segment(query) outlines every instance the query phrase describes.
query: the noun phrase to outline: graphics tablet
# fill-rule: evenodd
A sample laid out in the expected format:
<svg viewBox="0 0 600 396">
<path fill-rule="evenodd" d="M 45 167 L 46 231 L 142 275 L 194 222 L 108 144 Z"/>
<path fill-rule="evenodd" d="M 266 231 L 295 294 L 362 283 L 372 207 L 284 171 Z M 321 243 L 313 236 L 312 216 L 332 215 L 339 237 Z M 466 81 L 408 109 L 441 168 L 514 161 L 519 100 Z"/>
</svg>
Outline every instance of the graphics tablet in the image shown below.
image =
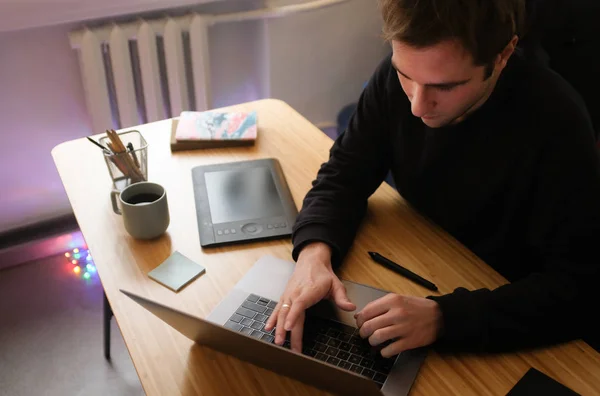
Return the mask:
<svg viewBox="0 0 600 396">
<path fill-rule="evenodd" d="M 265 239 L 281 238 L 290 236 L 297 214 L 297 210 L 280 165 L 276 159 L 257 160 L 199 166 L 192 168 L 192 174 L 200 242 L 203 247 Z"/>
</svg>

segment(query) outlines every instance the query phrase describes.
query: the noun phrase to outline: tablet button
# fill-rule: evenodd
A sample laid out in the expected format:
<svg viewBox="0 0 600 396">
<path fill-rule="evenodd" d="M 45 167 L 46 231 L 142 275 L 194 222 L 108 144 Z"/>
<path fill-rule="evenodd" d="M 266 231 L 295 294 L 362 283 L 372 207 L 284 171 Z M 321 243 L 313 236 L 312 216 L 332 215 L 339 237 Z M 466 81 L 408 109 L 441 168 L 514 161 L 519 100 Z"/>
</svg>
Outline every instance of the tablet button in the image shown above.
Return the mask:
<svg viewBox="0 0 600 396">
<path fill-rule="evenodd" d="M 242 231 L 245 233 L 251 234 L 255 234 L 258 233 L 262 231 L 262 227 L 258 224 L 254 223 L 250 223 L 243 226 L 242 227 Z"/>
</svg>

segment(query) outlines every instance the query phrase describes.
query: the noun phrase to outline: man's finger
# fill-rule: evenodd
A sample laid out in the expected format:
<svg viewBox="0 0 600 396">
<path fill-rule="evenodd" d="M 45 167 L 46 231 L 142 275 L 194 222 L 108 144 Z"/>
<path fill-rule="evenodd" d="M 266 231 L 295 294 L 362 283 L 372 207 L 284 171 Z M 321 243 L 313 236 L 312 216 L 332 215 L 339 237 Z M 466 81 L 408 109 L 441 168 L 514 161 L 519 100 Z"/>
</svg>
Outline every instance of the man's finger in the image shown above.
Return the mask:
<svg viewBox="0 0 600 396">
<path fill-rule="evenodd" d="M 274 327 L 277 325 L 277 321 L 279 316 L 279 312 L 282 304 L 281 302 L 278 302 L 272 313 L 268 319 L 265 325 L 265 330 L 270 331 Z"/>
<path fill-rule="evenodd" d="M 296 352 L 301 353 L 302 349 L 302 344 L 303 330 L 305 314 L 303 310 L 298 316 L 296 322 L 291 331 L 291 346 L 292 350 Z"/>
<path fill-rule="evenodd" d="M 406 324 L 401 324 L 399 325 L 394 325 L 381 328 L 372 333 L 372 335 L 368 338 L 369 342 L 372 346 L 376 346 L 381 344 L 387 341 L 395 338 L 404 336 L 406 331 Z"/>
<path fill-rule="evenodd" d="M 392 301 L 395 297 L 395 295 L 391 293 L 383 297 L 371 302 L 364 307 L 361 311 L 354 315 L 357 322 L 357 326 L 360 328 L 367 321 L 375 317 L 383 314 L 389 311 L 390 306 Z"/>
<path fill-rule="evenodd" d="M 307 308 L 302 297 L 298 297 L 291 305 L 289 309 L 285 323 L 280 323 L 280 325 L 283 325 L 284 329 L 290 332 L 294 326 L 299 319 L 301 314 L 304 314 L 305 309 Z"/>
<path fill-rule="evenodd" d="M 412 349 L 416 347 L 412 342 L 410 338 L 401 338 L 394 342 L 382 349 L 381 348 L 381 352 L 382 357 L 387 358 L 397 355 L 407 350 Z"/>
<path fill-rule="evenodd" d="M 280 302 L 279 310 L 277 318 L 277 322 L 275 336 L 275 343 L 278 345 L 282 345 L 285 340 L 286 335 L 286 331 L 283 325 L 289 312 L 291 305 L 289 301 L 285 302 L 287 303 Z"/>
<path fill-rule="evenodd" d="M 278 303 L 274 309 L 272 314 L 271 315 L 268 319 L 265 325 L 265 330 L 267 331 L 271 331 L 274 326 L 276 325 L 279 312 L 279 308 L 281 304 Z"/>
<path fill-rule="evenodd" d="M 348 311 L 352 311 L 356 309 L 356 305 L 351 302 L 347 296 L 347 293 L 345 287 L 341 281 L 333 282 L 332 291 L 332 298 L 338 307 L 343 310 Z"/>
<path fill-rule="evenodd" d="M 359 335 L 363 338 L 368 338 L 376 331 L 383 328 L 394 325 L 396 320 L 392 315 L 388 313 L 373 318 L 364 322 L 362 326 L 359 329 Z"/>
</svg>

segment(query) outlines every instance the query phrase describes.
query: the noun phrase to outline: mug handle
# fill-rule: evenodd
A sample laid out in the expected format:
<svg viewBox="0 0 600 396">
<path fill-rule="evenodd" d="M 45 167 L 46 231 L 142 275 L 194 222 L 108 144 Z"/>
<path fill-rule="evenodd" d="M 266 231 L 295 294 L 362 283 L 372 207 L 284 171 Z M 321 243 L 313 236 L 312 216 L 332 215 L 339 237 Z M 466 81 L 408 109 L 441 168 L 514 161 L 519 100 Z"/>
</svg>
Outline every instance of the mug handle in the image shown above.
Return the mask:
<svg viewBox="0 0 600 396">
<path fill-rule="evenodd" d="M 122 215 L 122 213 L 118 206 L 117 201 L 117 196 L 120 195 L 120 191 L 116 190 L 112 190 L 111 193 L 111 200 L 114 212 L 119 215 Z"/>
</svg>

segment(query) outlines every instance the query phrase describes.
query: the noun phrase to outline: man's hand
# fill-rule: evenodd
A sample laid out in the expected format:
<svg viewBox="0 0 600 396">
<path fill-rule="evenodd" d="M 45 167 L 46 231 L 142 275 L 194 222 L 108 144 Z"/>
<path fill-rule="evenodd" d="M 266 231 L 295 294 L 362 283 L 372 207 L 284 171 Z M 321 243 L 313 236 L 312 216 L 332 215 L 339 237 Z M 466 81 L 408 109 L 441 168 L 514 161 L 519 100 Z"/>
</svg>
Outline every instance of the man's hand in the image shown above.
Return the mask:
<svg viewBox="0 0 600 396">
<path fill-rule="evenodd" d="M 406 350 L 428 345 L 433 343 L 438 337 L 442 324 L 442 315 L 437 302 L 428 299 L 394 294 L 389 294 L 366 305 L 364 309 L 355 315 L 357 325 L 360 329 L 359 333 L 362 338 L 368 338 L 371 345 L 376 346 L 390 340 L 398 339 L 381 350 L 382 356 L 387 358 Z"/>
<path fill-rule="evenodd" d="M 310 244 L 303 248 L 298 258 L 295 269 L 280 300 L 266 324 L 265 330 L 269 331 L 276 326 L 275 343 L 281 345 L 285 341 L 286 331 L 291 331 L 291 346 L 294 351 L 301 353 L 303 328 L 305 316 L 305 310 L 325 298 L 332 298 L 339 308 L 351 312 L 357 308 L 347 297 L 345 288 L 342 283 L 332 270 L 331 259 L 331 249 L 328 245 L 319 242 Z"/>
</svg>

